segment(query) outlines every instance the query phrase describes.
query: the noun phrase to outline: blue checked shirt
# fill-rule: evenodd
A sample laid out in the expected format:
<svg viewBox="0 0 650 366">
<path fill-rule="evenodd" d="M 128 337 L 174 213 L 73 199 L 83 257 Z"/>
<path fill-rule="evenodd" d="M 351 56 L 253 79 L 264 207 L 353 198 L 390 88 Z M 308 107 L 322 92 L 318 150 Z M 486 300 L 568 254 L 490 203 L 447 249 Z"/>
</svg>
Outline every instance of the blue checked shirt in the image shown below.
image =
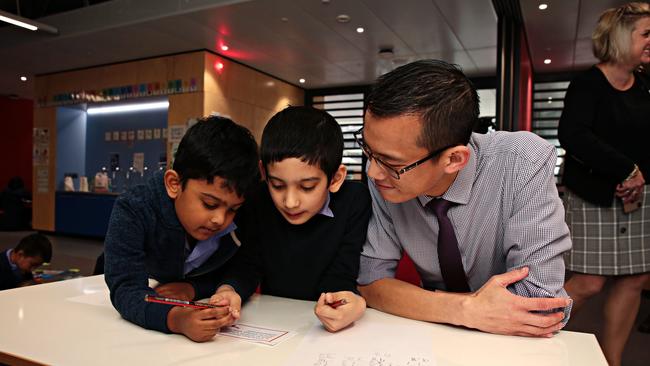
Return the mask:
<svg viewBox="0 0 650 366">
<path fill-rule="evenodd" d="M 470 152 L 469 162 L 459 173 L 453 183 L 441 198 L 457 203 L 448 211 L 458 242 L 463 264 L 471 290 L 476 291 L 494 275 L 525 266 L 530 268 L 528 277 L 510 286 L 509 290 L 515 294 L 527 297 L 568 297 L 563 288 L 565 270 L 562 254 L 571 248 L 569 231 L 564 219 L 564 210 L 555 185 L 554 170 L 556 158 L 554 147 L 532 133 L 524 132 L 498 132 L 486 135 L 473 134 L 469 144 Z M 362 251 L 358 284 L 365 285 L 383 278 L 393 278 L 403 250 L 407 252 L 414 262 L 425 290 L 445 289 L 437 256 L 438 223 L 434 215 L 425 206 L 432 198 L 424 195 L 403 203 L 396 204 L 384 201 L 371 180 L 369 186 L 372 198 L 373 214 L 369 223 L 367 239 Z M 565 309 L 565 322 L 568 321 L 569 309 Z"/>
</svg>

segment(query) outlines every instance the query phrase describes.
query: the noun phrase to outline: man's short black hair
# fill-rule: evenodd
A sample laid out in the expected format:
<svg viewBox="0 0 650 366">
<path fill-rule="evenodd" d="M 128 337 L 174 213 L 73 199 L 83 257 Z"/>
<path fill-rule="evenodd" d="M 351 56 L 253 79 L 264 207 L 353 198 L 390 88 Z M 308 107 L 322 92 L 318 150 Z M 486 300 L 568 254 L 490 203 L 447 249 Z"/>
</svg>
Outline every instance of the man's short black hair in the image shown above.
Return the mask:
<svg viewBox="0 0 650 366">
<path fill-rule="evenodd" d="M 318 166 L 325 174 L 329 182 L 342 162 L 343 144 L 343 137 L 340 126 L 331 115 L 324 111 L 310 107 L 298 106 L 290 106 L 279 112 L 270 119 L 263 132 L 261 143 L 261 158 L 265 169 L 270 163 L 279 162 L 288 158 L 297 158 L 308 164 Z"/>
<path fill-rule="evenodd" d="M 44 262 L 50 262 L 52 255 L 52 247 L 50 242 L 48 238 L 40 233 L 35 233 L 22 238 L 13 251 L 15 253 L 22 251 L 25 257 L 38 257 L 42 258 Z"/>
<path fill-rule="evenodd" d="M 216 176 L 225 179 L 228 188 L 232 189 L 240 196 L 246 195 L 249 191 L 260 179 L 258 164 L 259 159 L 257 143 L 249 130 L 224 117 L 211 116 L 202 119 L 187 130 L 178 147 L 173 165 L 173 169 L 179 174 L 183 189 L 189 179 L 206 180 L 210 185 Z"/>
<path fill-rule="evenodd" d="M 477 93 L 471 82 L 462 72 L 458 66 L 437 60 L 419 60 L 400 67 L 380 77 L 367 96 L 367 111 L 379 118 L 389 118 L 404 115 L 415 115 L 422 119 L 422 130 L 417 142 L 419 146 L 424 147 L 431 151 L 454 145 L 466 145 L 469 141 L 474 126 L 479 115 L 479 101 Z"/>
</svg>

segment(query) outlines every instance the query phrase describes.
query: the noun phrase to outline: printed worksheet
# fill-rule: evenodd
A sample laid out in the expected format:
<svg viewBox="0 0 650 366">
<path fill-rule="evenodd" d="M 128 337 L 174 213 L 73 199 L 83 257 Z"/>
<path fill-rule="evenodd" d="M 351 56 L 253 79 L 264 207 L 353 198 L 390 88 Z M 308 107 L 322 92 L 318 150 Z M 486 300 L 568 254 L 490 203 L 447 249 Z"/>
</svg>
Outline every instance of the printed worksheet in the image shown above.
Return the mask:
<svg viewBox="0 0 650 366">
<path fill-rule="evenodd" d="M 287 366 L 305 365 L 314 366 L 436 366 L 433 351 L 433 336 L 431 331 L 426 325 L 416 324 L 412 326 L 386 324 L 366 322 L 362 319 L 349 328 L 336 333 L 327 332 L 320 324 L 315 324 L 286 363 Z"/>
<path fill-rule="evenodd" d="M 294 335 L 294 332 L 267 328 L 255 325 L 238 323 L 229 327 L 222 328 L 219 334 L 222 336 L 237 338 L 246 341 L 272 346 L 274 346 L 280 343 Z"/>
</svg>

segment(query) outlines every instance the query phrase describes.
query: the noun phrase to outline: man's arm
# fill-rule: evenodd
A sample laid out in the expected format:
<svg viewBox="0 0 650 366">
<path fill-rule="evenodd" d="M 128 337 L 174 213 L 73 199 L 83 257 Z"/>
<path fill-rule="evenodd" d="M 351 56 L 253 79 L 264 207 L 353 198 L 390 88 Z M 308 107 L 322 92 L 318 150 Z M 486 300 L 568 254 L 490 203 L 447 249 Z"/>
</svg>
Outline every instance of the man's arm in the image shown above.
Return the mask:
<svg viewBox="0 0 650 366">
<path fill-rule="evenodd" d="M 413 319 L 439 323 L 445 323 L 478 329 L 489 333 L 537 337 L 551 337 L 554 332 L 559 330 L 564 326 L 561 322 L 563 316 L 562 312 L 547 314 L 530 313 L 533 311 L 546 311 L 567 306 L 569 300 L 564 298 L 527 298 L 511 294 L 506 288 L 510 284 L 523 278 L 529 273 L 526 268 L 494 276 L 480 289 L 473 293 L 451 293 L 443 291 L 429 291 L 405 282 L 392 278 L 385 278 L 364 286 L 359 286 L 359 290 L 369 306 L 388 313 Z"/>
<path fill-rule="evenodd" d="M 562 313 L 548 314 L 537 314 L 529 312 L 538 310 L 543 311 L 567 306 L 570 300 L 563 298 L 528 298 L 512 294 L 507 290 L 507 286 L 526 277 L 529 270 L 514 271 L 494 276 L 479 290 L 473 293 L 461 294 L 438 291 L 429 291 L 395 279 L 395 271 L 401 255 L 401 249 L 385 202 L 376 190 L 373 184 L 369 182 L 373 207 L 373 213 L 369 224 L 368 235 L 360 261 L 359 290 L 369 306 L 393 314 L 418 320 L 458 325 L 479 329 L 486 332 L 501 334 L 533 336 L 551 336 L 553 332 L 561 328 Z"/>
</svg>

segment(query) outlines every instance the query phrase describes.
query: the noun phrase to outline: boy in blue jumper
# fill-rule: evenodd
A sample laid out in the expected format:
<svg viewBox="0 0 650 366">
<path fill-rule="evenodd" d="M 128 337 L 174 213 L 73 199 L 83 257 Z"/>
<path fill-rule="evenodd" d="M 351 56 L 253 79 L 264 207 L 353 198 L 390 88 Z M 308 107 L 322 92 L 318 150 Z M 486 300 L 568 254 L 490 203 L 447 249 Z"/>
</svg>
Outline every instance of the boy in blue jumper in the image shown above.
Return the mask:
<svg viewBox="0 0 650 366">
<path fill-rule="evenodd" d="M 0 290 L 10 289 L 20 286 L 23 282 L 33 280 L 32 271 L 44 263 L 51 261 L 52 251 L 51 243 L 48 238 L 41 234 L 36 233 L 27 236 L 20 240 L 18 244 L 15 248 L 0 252 Z"/>
<path fill-rule="evenodd" d="M 220 289 L 232 288 L 245 300 L 251 295 L 259 284 L 263 294 L 316 301 L 315 313 L 328 331 L 336 331 L 345 327 L 363 315 L 366 305 L 364 299 L 357 294 L 356 285 L 361 248 L 365 241 L 368 222 L 371 211 L 369 192 L 364 184 L 346 181 L 346 167 L 342 165 L 343 135 L 337 122 L 326 112 L 308 107 L 289 107 L 275 115 L 264 129 L 261 146 L 261 168 L 265 181 L 245 204 L 237 218 L 238 234 L 242 242 L 242 248 L 229 264 Z M 222 300 L 223 294 L 216 294 L 212 300 Z M 231 302 L 240 303 L 238 296 Z"/>
<path fill-rule="evenodd" d="M 113 209 L 105 242 L 105 279 L 110 291 L 111 301 L 123 318 L 146 328 L 168 333 L 180 333 L 197 342 L 210 340 L 222 326 L 231 324 L 239 315 L 240 304 L 222 300 L 218 304 L 224 307 L 201 310 L 144 302 L 145 295 L 156 295 L 186 300 L 199 299 L 213 295 L 223 264 L 238 250 L 239 240 L 235 237 L 233 220 L 236 210 L 243 204 L 246 194 L 259 180 L 257 144 L 249 131 L 226 118 L 210 117 L 200 121 L 188 130 L 179 145 L 172 169 L 155 174 L 146 184 L 135 187 L 118 198 Z M 150 278 L 160 283 L 154 288 L 148 287 Z"/>
</svg>

